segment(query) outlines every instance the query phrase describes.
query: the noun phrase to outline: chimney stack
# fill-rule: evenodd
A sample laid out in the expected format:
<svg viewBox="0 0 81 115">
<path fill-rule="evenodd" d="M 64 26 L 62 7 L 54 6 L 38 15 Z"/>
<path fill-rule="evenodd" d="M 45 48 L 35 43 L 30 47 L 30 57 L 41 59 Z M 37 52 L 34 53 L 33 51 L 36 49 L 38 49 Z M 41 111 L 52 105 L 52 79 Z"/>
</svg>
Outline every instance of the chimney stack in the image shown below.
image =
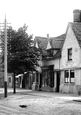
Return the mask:
<svg viewBox="0 0 81 115">
<path fill-rule="evenodd" d="M 77 9 L 76 8 L 73 12 L 73 21 L 76 22 L 81 22 L 81 10 Z"/>
<path fill-rule="evenodd" d="M 48 39 L 49 38 L 49 34 L 47 34 Z"/>
</svg>

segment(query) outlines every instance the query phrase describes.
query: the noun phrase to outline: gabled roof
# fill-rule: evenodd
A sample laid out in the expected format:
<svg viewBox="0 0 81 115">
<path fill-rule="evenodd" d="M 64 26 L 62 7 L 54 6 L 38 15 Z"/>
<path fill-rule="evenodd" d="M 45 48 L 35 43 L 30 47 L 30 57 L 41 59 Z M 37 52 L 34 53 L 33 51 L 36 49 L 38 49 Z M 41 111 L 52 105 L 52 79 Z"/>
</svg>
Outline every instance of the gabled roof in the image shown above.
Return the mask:
<svg viewBox="0 0 81 115">
<path fill-rule="evenodd" d="M 61 35 L 57 37 L 48 37 L 50 38 L 44 37 L 35 37 L 34 42 L 35 40 L 35 46 L 37 41 L 39 48 L 46 50 L 48 42 L 49 40 L 51 47 L 51 48 L 60 49 L 62 48 L 64 42 L 65 36 L 65 34 Z"/>
<path fill-rule="evenodd" d="M 45 50 L 48 42 L 48 39 L 44 37 L 35 37 L 34 42 L 35 40 L 35 46 L 37 41 L 38 44 L 38 47 Z"/>
<path fill-rule="evenodd" d="M 70 24 L 75 35 L 79 43 L 79 44 L 81 48 L 81 22 L 72 22 L 74 23 L 70 23 Z"/>
<path fill-rule="evenodd" d="M 47 59 L 45 60 L 49 59 L 47 60 L 52 59 L 60 58 L 61 56 L 61 49 L 63 45 L 65 38 L 65 34 L 64 34 L 62 35 L 61 35 L 57 37 L 48 37 L 50 38 L 46 37 L 35 37 L 34 42 L 35 40 L 35 48 L 37 45 L 37 49 L 39 47 L 41 50 L 42 48 L 42 55 L 44 60 Z M 54 49 L 57 49 L 58 50 L 56 54 L 53 56 L 50 55 L 52 54 L 48 53 L 52 51 Z M 49 45 L 50 47 L 47 46 Z M 48 44 L 48 43 L 49 43 L 50 44 Z M 51 50 L 51 51 L 50 51 L 50 50 Z"/>
<path fill-rule="evenodd" d="M 51 44 L 52 48 L 61 49 L 63 45 L 65 38 L 65 34 L 63 34 L 59 36 L 52 39 L 51 40 Z"/>
</svg>

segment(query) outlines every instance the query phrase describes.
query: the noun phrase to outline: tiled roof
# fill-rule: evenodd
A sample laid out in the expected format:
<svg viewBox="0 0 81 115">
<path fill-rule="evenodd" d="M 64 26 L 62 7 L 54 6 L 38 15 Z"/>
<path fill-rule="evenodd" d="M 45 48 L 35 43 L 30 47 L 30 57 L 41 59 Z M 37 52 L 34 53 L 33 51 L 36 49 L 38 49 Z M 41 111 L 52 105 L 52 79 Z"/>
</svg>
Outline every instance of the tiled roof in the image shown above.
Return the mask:
<svg viewBox="0 0 81 115">
<path fill-rule="evenodd" d="M 58 50 L 56 54 L 52 57 L 45 58 L 42 60 L 50 60 L 57 59 L 61 57 L 61 50 Z"/>
<path fill-rule="evenodd" d="M 42 49 L 42 53 L 43 59 L 53 59 L 60 58 L 61 57 L 61 53 L 60 49 L 62 48 L 65 38 L 65 34 L 62 35 L 57 37 L 48 37 L 50 38 L 44 37 L 35 37 L 34 42 L 35 40 L 35 47 L 36 45 L 41 49 Z M 52 56 L 49 52 L 49 51 L 52 52 L 49 50 L 53 50 L 52 49 L 58 49 L 57 53 L 56 54 Z M 51 49 L 50 49 L 47 50 L 48 40 L 50 43 Z M 37 44 L 38 44 L 39 45 L 37 45 Z"/>
<path fill-rule="evenodd" d="M 63 45 L 65 37 L 65 34 L 62 35 L 58 37 L 48 37 L 50 38 L 44 37 L 35 37 L 35 41 L 34 39 L 36 45 L 36 41 L 38 44 L 39 48 L 46 50 L 48 42 L 49 39 L 50 43 L 50 44 L 52 48 L 54 48 L 61 49 Z"/>
<path fill-rule="evenodd" d="M 63 45 L 65 37 L 65 34 L 62 35 L 55 38 L 51 39 L 51 44 L 52 48 L 61 49 Z"/>
<path fill-rule="evenodd" d="M 35 40 L 35 45 L 37 41 L 38 44 L 38 47 L 45 50 L 48 42 L 48 39 L 44 37 L 35 37 L 34 42 Z"/>
<path fill-rule="evenodd" d="M 75 23 L 70 23 L 70 24 L 75 35 L 79 43 L 79 44 L 81 48 L 81 22 L 73 22 Z"/>
<path fill-rule="evenodd" d="M 61 50 L 58 50 L 56 54 L 54 55 L 54 59 L 62 57 L 61 56 Z"/>
</svg>

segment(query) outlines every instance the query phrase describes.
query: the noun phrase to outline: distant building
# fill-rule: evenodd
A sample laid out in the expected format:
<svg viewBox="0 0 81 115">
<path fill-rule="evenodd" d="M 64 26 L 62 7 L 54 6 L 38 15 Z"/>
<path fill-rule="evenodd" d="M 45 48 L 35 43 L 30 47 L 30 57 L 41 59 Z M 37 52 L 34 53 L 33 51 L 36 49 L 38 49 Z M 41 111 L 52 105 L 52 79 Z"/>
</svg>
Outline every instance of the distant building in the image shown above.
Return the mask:
<svg viewBox="0 0 81 115">
<path fill-rule="evenodd" d="M 13 73 L 8 73 L 7 76 L 7 86 L 9 87 L 13 87 Z M 0 72 L 0 87 L 4 87 L 4 72 Z"/>
</svg>

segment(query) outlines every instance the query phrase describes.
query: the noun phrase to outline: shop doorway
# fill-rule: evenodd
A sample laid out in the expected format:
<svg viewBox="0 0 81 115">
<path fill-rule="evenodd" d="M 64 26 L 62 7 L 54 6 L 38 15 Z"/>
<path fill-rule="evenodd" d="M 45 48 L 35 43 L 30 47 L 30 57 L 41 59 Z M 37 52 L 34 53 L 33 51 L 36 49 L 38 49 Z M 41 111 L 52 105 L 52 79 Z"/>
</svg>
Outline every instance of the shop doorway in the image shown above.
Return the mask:
<svg viewBox="0 0 81 115">
<path fill-rule="evenodd" d="M 40 83 L 39 87 L 41 90 L 42 84 L 42 74 L 40 74 Z"/>
<path fill-rule="evenodd" d="M 56 72 L 57 78 L 57 85 L 56 92 L 59 92 L 60 86 L 60 72 L 58 71 Z"/>
</svg>

